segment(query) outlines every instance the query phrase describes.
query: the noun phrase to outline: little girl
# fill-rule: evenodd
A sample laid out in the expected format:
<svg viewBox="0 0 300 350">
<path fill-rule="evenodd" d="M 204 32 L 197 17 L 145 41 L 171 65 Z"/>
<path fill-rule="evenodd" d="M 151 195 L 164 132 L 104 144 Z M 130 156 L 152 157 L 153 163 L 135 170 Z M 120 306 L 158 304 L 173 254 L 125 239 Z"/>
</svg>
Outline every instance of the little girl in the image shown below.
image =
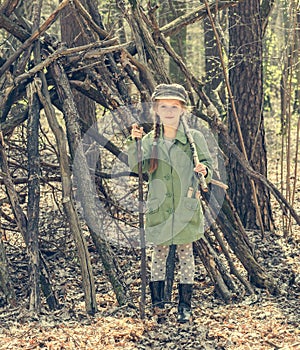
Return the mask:
<svg viewBox="0 0 300 350">
<path fill-rule="evenodd" d="M 193 251 L 193 242 L 199 239 L 204 233 L 204 220 L 199 198 L 199 183 L 197 173 L 202 173 L 207 183 L 210 181 L 212 173 L 212 162 L 205 139 L 200 131 L 194 130 L 186 130 L 187 126 L 184 120 L 188 96 L 184 87 L 178 84 L 161 84 L 156 87 L 152 96 L 154 116 L 154 129 L 143 137 L 143 128 L 136 124 L 132 125 L 131 137 L 129 143 L 128 153 L 129 165 L 133 171 L 137 172 L 137 153 L 134 140 L 142 138 L 143 171 L 148 173 L 149 177 L 148 193 L 145 218 L 145 225 L 146 239 L 154 245 L 152 254 L 150 288 L 152 304 L 156 313 L 164 308 L 164 291 L 165 285 L 166 263 L 170 245 L 176 245 L 180 264 L 179 302 L 178 309 L 178 322 L 182 323 L 189 322 L 191 315 L 191 301 L 194 278 L 195 267 Z M 188 135 L 193 138 L 199 160 L 198 164 L 194 165 L 191 144 L 192 140 L 188 139 Z"/>
</svg>

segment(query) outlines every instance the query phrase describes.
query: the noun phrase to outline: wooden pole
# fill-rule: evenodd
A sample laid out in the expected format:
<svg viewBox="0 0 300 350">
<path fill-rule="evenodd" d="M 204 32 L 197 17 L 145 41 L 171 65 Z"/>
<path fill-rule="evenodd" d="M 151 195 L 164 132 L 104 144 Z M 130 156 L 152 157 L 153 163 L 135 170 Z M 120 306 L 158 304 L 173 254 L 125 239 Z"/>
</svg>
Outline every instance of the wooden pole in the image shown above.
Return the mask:
<svg viewBox="0 0 300 350">
<path fill-rule="evenodd" d="M 146 250 L 145 235 L 144 226 L 143 203 L 143 180 L 142 163 L 142 159 L 141 140 L 137 139 L 136 140 L 137 151 L 138 157 L 138 166 L 139 194 L 138 198 L 139 202 L 139 227 L 140 235 L 141 257 L 141 298 L 139 307 L 140 311 L 140 315 L 141 319 L 145 319 L 145 311 L 146 289 L 146 283 L 147 285 L 146 276 Z"/>
</svg>

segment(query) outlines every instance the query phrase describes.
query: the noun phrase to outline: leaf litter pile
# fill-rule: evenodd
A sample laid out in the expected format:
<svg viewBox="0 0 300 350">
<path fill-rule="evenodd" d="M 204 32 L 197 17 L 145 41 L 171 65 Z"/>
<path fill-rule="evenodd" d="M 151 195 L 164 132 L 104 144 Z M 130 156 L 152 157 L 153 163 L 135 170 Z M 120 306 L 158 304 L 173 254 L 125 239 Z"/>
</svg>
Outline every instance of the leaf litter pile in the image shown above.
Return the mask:
<svg viewBox="0 0 300 350">
<path fill-rule="evenodd" d="M 273 296 L 257 288 L 254 295 L 246 296 L 227 305 L 215 294 L 214 287 L 201 264 L 199 257 L 196 257 L 196 280 L 193 297 L 193 321 L 188 325 L 180 325 L 176 323 L 177 294 L 175 282 L 173 294 L 173 303 L 167 304 L 168 318 L 164 324 L 158 324 L 151 312 L 149 290 L 147 290 L 146 318 L 142 321 L 139 316 L 140 280 L 140 266 L 139 257 L 131 249 L 118 246 L 115 250 L 125 275 L 125 280 L 133 295 L 133 303 L 119 308 L 109 283 L 105 279 L 101 264 L 91 244 L 90 249 L 96 282 L 98 311 L 94 317 L 86 315 L 82 290 L 80 283 L 80 273 L 74 245 L 64 229 L 61 236 L 65 243 L 56 238 L 57 246 L 64 244 L 66 249 L 49 248 L 43 252 L 47 257 L 55 287 L 61 306 L 59 310 L 50 313 L 44 304 L 42 314 L 38 317 L 28 312 L 28 286 L 27 259 L 23 249 L 14 242 L 6 242 L 8 258 L 11 264 L 13 283 L 17 291 L 18 305 L 15 309 L 2 303 L 0 317 L 0 349 L 164 349 L 226 349 L 230 350 L 281 349 L 300 349 L 299 307 L 300 287 L 300 235 L 299 228 L 295 228 L 292 235 L 288 239 L 274 234 L 262 242 L 257 233 L 251 232 L 250 237 L 256 245 L 260 261 L 277 279 L 281 295 Z"/>
</svg>

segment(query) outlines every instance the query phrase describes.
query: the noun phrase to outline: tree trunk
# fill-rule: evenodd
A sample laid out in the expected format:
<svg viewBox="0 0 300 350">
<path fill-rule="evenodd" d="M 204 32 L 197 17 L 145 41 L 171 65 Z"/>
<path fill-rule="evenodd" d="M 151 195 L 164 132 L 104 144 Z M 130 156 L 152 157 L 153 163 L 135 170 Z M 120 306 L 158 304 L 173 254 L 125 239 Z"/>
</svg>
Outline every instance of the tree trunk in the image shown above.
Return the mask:
<svg viewBox="0 0 300 350">
<path fill-rule="evenodd" d="M 63 9 L 61 17 L 61 32 L 62 42 L 65 42 L 68 48 L 85 45 L 94 41 L 95 37 L 91 36 L 91 33 L 84 28 L 84 23 L 82 19 L 78 14 L 78 12 L 73 6 L 69 5 Z M 74 100 L 79 114 L 82 120 L 84 120 L 87 125 L 92 126 L 96 121 L 95 102 L 75 89 L 71 88 L 74 95 Z M 83 6 L 87 7 L 87 2 L 92 0 L 85 0 L 81 1 Z"/>
<path fill-rule="evenodd" d="M 2 238 L 0 238 L 0 289 L 3 293 L 5 298 L 5 302 L 8 302 L 11 306 L 16 307 L 16 298 L 15 293 L 10 280 L 10 273 L 9 273 L 7 257 L 5 251 L 5 249 Z"/>
<path fill-rule="evenodd" d="M 260 0 L 250 0 L 241 2 L 236 7 L 229 9 L 229 29 L 230 43 L 229 47 L 230 63 L 229 78 L 233 96 L 245 146 L 249 162 L 255 170 L 266 176 L 267 172 L 267 158 L 263 114 L 262 110 L 263 102 L 263 81 L 262 58 L 262 26 L 260 18 Z M 239 165 L 233 158 L 229 158 L 229 163 L 228 167 L 230 195 L 245 227 L 251 229 L 257 229 L 259 225 L 257 218 L 250 182 L 248 177 L 244 175 L 242 170 Z M 256 192 L 265 230 L 273 230 L 273 222 L 271 213 L 270 196 L 269 191 L 263 186 L 256 184 Z M 228 121 L 230 135 L 235 140 L 236 144 L 241 146 L 233 112 L 230 110 Z"/>
<path fill-rule="evenodd" d="M 74 6 L 70 5 L 63 9 L 60 21 L 61 23 L 61 31 L 62 41 L 65 42 L 68 48 L 76 47 L 88 44 L 95 40 L 95 36 L 93 36 L 89 30 L 86 30 L 84 21 Z M 88 127 L 97 128 L 96 119 L 96 107 L 94 101 L 75 88 L 70 87 L 74 96 L 74 101 L 80 118 Z M 100 153 L 91 145 L 93 141 L 86 135 L 84 138 L 85 141 L 84 150 L 89 150 L 88 155 L 88 160 L 90 164 L 95 164 Z M 83 8 L 87 8 L 89 3 L 94 1 L 92 0 L 84 0 L 82 3 Z M 83 134 L 83 128 L 81 124 L 81 130 Z"/>
<path fill-rule="evenodd" d="M 162 6 L 160 12 L 160 17 L 166 18 L 165 19 L 163 24 L 160 20 L 160 25 L 169 23 L 173 20 L 186 14 L 187 6 L 186 0 L 177 0 L 176 2 L 172 1 L 162 2 Z M 183 26 L 177 33 L 170 36 L 170 44 L 173 48 L 176 53 L 185 61 L 186 55 L 186 44 L 187 26 Z M 184 85 L 185 83 L 184 75 L 176 63 L 169 56 L 169 75 L 172 82 L 177 83 Z"/>
<path fill-rule="evenodd" d="M 223 105 L 225 101 L 225 95 L 223 79 L 222 71 L 221 67 L 220 58 L 214 33 L 209 19 L 205 17 L 204 22 L 204 30 L 205 52 L 205 68 L 206 80 L 205 88 L 206 92 L 210 99 L 214 104 L 217 108 L 220 114 L 223 112 Z M 215 21 L 219 21 L 219 19 L 215 19 Z M 221 14 L 216 15 L 221 17 Z"/>
</svg>

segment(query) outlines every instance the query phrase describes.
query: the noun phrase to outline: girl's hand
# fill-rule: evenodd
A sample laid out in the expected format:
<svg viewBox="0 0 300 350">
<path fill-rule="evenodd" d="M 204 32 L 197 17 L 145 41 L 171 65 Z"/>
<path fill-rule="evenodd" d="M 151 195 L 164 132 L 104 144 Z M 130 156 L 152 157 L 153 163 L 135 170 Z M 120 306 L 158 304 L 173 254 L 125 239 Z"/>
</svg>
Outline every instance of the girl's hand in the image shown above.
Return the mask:
<svg viewBox="0 0 300 350">
<path fill-rule="evenodd" d="M 131 135 L 132 139 L 141 139 L 143 135 L 143 127 L 139 127 L 138 124 L 133 124 L 132 127 L 131 131 Z"/>
<path fill-rule="evenodd" d="M 196 167 L 195 166 L 194 171 L 198 173 L 202 173 L 205 177 L 207 174 L 207 168 L 204 164 L 200 163 L 198 163 Z"/>
</svg>

